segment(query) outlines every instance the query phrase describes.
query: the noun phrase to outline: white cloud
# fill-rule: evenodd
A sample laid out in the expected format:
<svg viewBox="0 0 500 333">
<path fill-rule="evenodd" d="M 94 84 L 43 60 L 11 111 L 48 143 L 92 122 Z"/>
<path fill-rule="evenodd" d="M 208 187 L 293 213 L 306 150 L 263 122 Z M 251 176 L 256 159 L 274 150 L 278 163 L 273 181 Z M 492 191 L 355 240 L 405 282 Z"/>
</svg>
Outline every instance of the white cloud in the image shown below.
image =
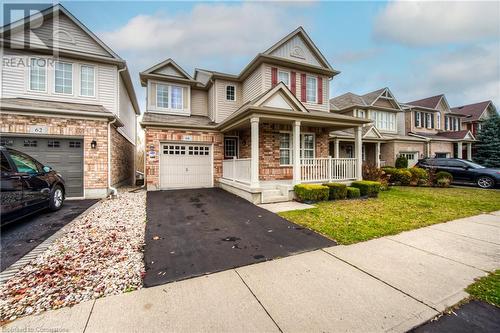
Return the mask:
<svg viewBox="0 0 500 333">
<path fill-rule="evenodd" d="M 201 63 L 215 61 L 205 58 L 216 57 L 226 66 L 231 67 L 230 62 L 239 57 L 251 57 L 264 50 L 284 35 L 298 26 L 298 20 L 287 16 L 288 12 L 286 6 L 277 4 L 267 5 L 255 3 L 245 3 L 241 4 L 203 4 L 195 5 L 191 11 L 173 15 L 164 12 L 153 15 L 138 15 L 129 20 L 127 24 L 113 31 L 101 33 L 103 40 L 119 53 L 130 52 L 141 63 L 148 67 L 161 60 L 171 57 L 189 66 L 200 66 Z M 223 59 L 230 54 L 230 59 Z"/>
<path fill-rule="evenodd" d="M 414 46 L 473 41 L 484 38 L 500 38 L 500 2 L 496 1 L 487 2 L 479 1 L 470 2 L 454 1 L 396 1 L 389 3 L 375 19 L 374 34 L 377 39 L 384 40 L 389 40 L 407 45 Z"/>
<path fill-rule="evenodd" d="M 334 61 L 338 64 L 356 63 L 359 62 L 371 59 L 377 56 L 382 53 L 382 50 L 378 48 L 371 48 L 367 49 L 354 51 L 347 51 L 339 53 L 333 56 Z"/>
<path fill-rule="evenodd" d="M 484 100 L 492 100 L 500 106 L 500 46 L 495 43 L 482 46 L 473 46 L 465 47 L 440 55 L 431 54 L 414 65 L 415 69 L 411 75 L 407 77 L 405 82 L 401 83 L 400 90 L 403 100 L 408 100 L 445 93 L 451 105 L 456 105 L 477 102 Z"/>
</svg>

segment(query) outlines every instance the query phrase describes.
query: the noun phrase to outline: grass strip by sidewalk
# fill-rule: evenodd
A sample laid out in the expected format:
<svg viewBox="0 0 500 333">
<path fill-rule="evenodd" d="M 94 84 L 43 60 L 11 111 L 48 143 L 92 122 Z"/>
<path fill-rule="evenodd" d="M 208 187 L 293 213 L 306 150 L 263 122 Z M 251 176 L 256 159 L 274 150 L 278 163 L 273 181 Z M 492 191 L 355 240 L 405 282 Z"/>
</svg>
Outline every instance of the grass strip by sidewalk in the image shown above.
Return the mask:
<svg viewBox="0 0 500 333">
<path fill-rule="evenodd" d="M 466 288 L 466 292 L 467 292 L 474 298 L 491 304 L 500 307 L 500 270 L 497 270 L 486 276 L 478 279 L 472 284 Z"/>
<path fill-rule="evenodd" d="M 378 198 L 362 200 L 345 200 L 320 202 L 313 209 L 284 212 L 279 215 L 297 224 L 307 227 L 335 240 L 341 244 L 350 244 L 418 228 L 455 219 L 493 211 L 500 210 L 500 190 L 486 190 L 474 188 L 435 188 L 413 187 L 393 187 L 389 190 L 381 192 Z"/>
</svg>

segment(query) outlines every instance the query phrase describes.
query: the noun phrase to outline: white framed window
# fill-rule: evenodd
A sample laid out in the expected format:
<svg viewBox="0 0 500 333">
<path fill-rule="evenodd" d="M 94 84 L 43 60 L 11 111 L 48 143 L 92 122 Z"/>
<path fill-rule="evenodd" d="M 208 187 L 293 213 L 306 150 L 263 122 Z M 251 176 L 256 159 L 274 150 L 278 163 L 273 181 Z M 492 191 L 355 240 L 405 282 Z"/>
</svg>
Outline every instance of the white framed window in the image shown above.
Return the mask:
<svg viewBox="0 0 500 333">
<path fill-rule="evenodd" d="M 45 59 L 35 58 L 30 58 L 29 79 L 29 90 L 34 91 L 47 91 L 47 68 Z"/>
<path fill-rule="evenodd" d="M 396 131 L 396 114 L 391 112 L 377 111 L 371 111 L 371 119 L 374 123 L 377 128 L 377 129 L 387 131 Z"/>
<path fill-rule="evenodd" d="M 307 76 L 306 81 L 306 100 L 307 102 L 316 103 L 317 99 L 317 78 L 312 76 Z"/>
<path fill-rule="evenodd" d="M 169 90 L 167 85 L 159 84 L 156 87 L 156 93 L 157 99 L 156 103 L 158 107 L 163 108 L 169 108 L 169 94 L 168 90 Z"/>
<path fill-rule="evenodd" d="M 300 151 L 301 158 L 314 158 L 315 156 L 315 139 L 314 134 L 304 133 L 305 134 L 301 134 L 301 138 Z"/>
<path fill-rule="evenodd" d="M 287 165 L 291 165 L 292 161 L 292 147 L 291 134 L 287 132 L 284 132 L 280 133 L 280 165 L 283 166 Z"/>
<path fill-rule="evenodd" d="M 185 100 L 186 88 L 176 85 L 168 84 L 156 83 L 152 89 L 156 89 L 156 107 L 160 109 L 166 109 L 171 110 L 177 112 L 182 111 L 187 108 Z"/>
<path fill-rule="evenodd" d="M 80 68 L 80 95 L 83 96 L 90 97 L 94 97 L 95 95 L 95 68 L 94 66 L 86 65 L 81 65 Z"/>
<path fill-rule="evenodd" d="M 445 116 L 445 130 L 449 130 L 449 117 Z"/>
<path fill-rule="evenodd" d="M 356 113 L 356 117 L 361 118 L 366 118 L 366 114 L 365 110 L 357 110 Z"/>
<path fill-rule="evenodd" d="M 55 92 L 62 94 L 69 94 L 69 95 L 73 94 L 73 64 L 65 62 L 56 62 L 55 65 L 54 78 Z"/>
<path fill-rule="evenodd" d="M 438 112 L 436 115 L 436 124 L 437 122 L 436 127 L 437 129 L 441 129 L 441 113 Z"/>
<path fill-rule="evenodd" d="M 415 112 L 415 126 L 417 127 L 421 127 L 421 113 L 419 112 Z"/>
<path fill-rule="evenodd" d="M 425 113 L 425 114 L 426 119 L 425 117 L 426 128 L 430 129 L 431 127 L 432 129 L 432 118 L 431 120 L 432 114 L 428 113 Z"/>
<path fill-rule="evenodd" d="M 278 73 L 278 82 L 282 82 L 288 87 L 290 87 L 290 73 L 286 71 L 279 70 Z"/>
<path fill-rule="evenodd" d="M 226 88 L 226 100 L 231 101 L 235 101 L 236 99 L 235 90 L 235 86 L 233 85 L 227 85 Z"/>
</svg>

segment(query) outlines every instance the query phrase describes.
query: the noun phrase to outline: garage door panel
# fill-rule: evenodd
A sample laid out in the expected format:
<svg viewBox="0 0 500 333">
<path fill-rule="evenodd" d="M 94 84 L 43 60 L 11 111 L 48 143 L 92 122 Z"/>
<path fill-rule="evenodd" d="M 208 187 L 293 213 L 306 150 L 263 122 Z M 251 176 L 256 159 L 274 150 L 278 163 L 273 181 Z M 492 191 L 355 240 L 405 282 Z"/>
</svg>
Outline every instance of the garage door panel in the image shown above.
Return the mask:
<svg viewBox="0 0 500 333">
<path fill-rule="evenodd" d="M 51 167 L 63 176 L 66 186 L 66 196 L 71 197 L 83 197 L 83 141 L 79 139 L 43 138 L 35 137 L 8 137 L 10 145 L 6 146 L 13 148 L 29 155 L 43 164 Z"/>
<path fill-rule="evenodd" d="M 212 154 L 210 145 L 187 144 L 163 143 L 160 158 L 160 186 L 162 189 L 185 188 L 189 188 L 212 187 Z"/>
</svg>

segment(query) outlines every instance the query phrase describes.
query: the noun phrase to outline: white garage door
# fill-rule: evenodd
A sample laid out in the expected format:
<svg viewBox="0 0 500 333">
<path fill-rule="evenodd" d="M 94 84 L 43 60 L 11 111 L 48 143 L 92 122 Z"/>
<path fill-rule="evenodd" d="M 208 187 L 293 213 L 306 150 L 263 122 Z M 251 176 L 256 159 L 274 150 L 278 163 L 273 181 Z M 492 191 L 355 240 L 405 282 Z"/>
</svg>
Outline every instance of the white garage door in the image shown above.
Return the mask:
<svg viewBox="0 0 500 333">
<path fill-rule="evenodd" d="M 212 166 L 212 153 L 210 145 L 194 144 L 163 143 L 160 155 L 160 185 L 161 189 L 192 188 L 209 187 L 213 187 Z"/>
</svg>

